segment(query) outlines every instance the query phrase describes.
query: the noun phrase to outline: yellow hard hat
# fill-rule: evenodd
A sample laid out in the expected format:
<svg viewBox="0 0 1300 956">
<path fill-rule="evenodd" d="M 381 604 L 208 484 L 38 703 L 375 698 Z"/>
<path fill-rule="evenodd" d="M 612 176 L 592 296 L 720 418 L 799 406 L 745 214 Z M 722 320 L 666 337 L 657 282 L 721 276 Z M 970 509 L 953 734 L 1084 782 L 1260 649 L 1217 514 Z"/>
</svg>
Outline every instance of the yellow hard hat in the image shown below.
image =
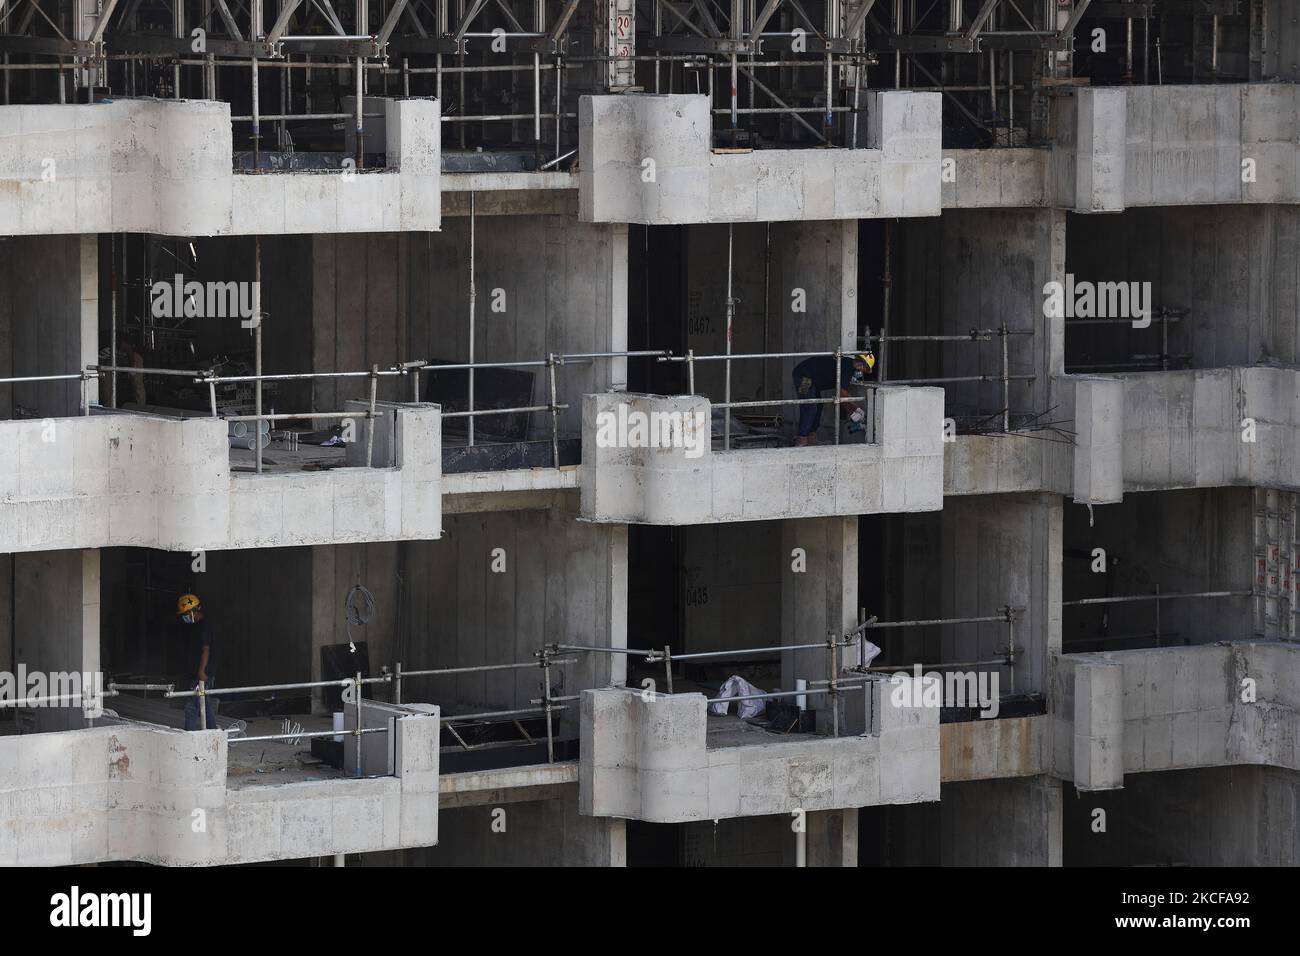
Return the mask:
<svg viewBox="0 0 1300 956">
<path fill-rule="evenodd" d="M 861 353 L 857 356 L 858 360 L 866 364 L 869 370 L 874 368 L 874 365 L 876 360 L 873 352 L 869 351 Z"/>
<path fill-rule="evenodd" d="M 183 595 L 178 599 L 177 610 L 177 615 L 183 615 L 197 609 L 200 605 L 200 600 L 195 594 L 188 593 Z"/>
</svg>

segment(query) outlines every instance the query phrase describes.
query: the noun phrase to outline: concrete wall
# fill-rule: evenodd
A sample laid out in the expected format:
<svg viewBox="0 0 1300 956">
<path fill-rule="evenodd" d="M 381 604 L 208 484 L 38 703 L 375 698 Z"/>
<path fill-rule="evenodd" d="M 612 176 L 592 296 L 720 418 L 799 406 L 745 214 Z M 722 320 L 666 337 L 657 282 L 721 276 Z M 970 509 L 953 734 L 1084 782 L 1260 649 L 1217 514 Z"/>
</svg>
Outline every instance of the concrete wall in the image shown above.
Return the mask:
<svg viewBox="0 0 1300 956">
<path fill-rule="evenodd" d="M 1006 435 L 956 435 L 954 441 L 945 442 L 944 496 L 1040 492 L 1051 492 L 1068 496 L 1075 490 L 1073 469 L 1077 466 L 1080 452 L 1063 438 L 1025 433 Z"/>
<path fill-rule="evenodd" d="M 1296 834 L 1300 829 L 1296 808 L 1300 777 L 1295 771 L 1260 767 L 1228 767 L 1132 775 L 1123 790 L 1064 799 L 1064 863 L 1070 866 L 1295 866 L 1300 860 Z M 1105 831 L 1096 829 L 1097 810 L 1104 811 Z"/>
<path fill-rule="evenodd" d="M 1020 415 L 1043 415 L 1046 421 L 1056 420 L 1056 415 L 1044 415 L 1058 400 L 1052 393 L 1051 375 L 1060 372 L 1061 320 L 1044 316 L 1043 287 L 1058 276 L 1065 247 L 1063 214 L 1046 210 L 988 211 L 952 211 L 935 220 L 905 223 L 900 227 L 895 280 L 896 300 L 888 334 L 896 336 L 966 335 L 973 329 L 1033 330 L 1031 335 L 1011 335 L 1007 342 L 1009 375 L 1034 376 L 1033 381 L 1012 381 L 1009 396 L 1014 428 Z M 989 375 L 990 381 L 943 383 L 946 413 L 964 428 L 975 422 L 995 421 L 1004 404 L 1001 381 L 1002 343 L 997 335 L 986 341 L 887 343 L 886 380 Z"/>
<path fill-rule="evenodd" d="M 1166 594 L 1230 591 L 1249 592 L 1254 584 L 1257 547 L 1252 492 L 1245 488 L 1181 491 L 1127 496 L 1121 504 L 1091 511 L 1071 505 L 1065 508 L 1064 596 L 1067 601 L 1111 596 L 1149 595 L 1158 590 Z M 1235 596 L 1210 599 L 1164 600 L 1159 606 L 1159 625 L 1164 643 L 1203 643 L 1255 634 L 1249 596 Z M 1099 606 L 1077 606 L 1064 608 L 1064 646 L 1067 651 L 1094 650 L 1097 636 L 1128 637 L 1128 643 L 1102 645 L 1101 650 L 1154 644 L 1157 608 L 1150 601 Z"/>
<path fill-rule="evenodd" d="M 0 737 L 0 861 L 7 865 L 68 865 L 134 861 L 166 865 L 220 865 L 392 849 L 436 843 L 438 834 L 438 721 L 436 709 L 396 720 L 397 776 L 227 788 L 227 741 L 222 731 L 182 732 L 126 723 L 58 733 Z M 196 828 L 195 810 L 201 810 L 205 829 Z"/>
<path fill-rule="evenodd" d="M 763 150 L 741 153 L 713 153 L 708 97 L 701 95 L 662 95 L 584 96 L 580 98 L 579 175 L 580 217 L 583 221 L 655 224 L 769 220 L 815 220 L 937 215 L 940 208 L 940 94 L 874 91 L 867 93 L 867 150 Z"/>
<path fill-rule="evenodd" d="M 301 474 L 231 474 L 225 422 L 214 419 L 169 419 L 124 413 L 57 419 L 0 422 L 0 438 L 18 451 L 0 467 L 0 546 L 10 551 L 130 545 L 176 550 L 252 547 L 437 537 L 439 533 L 441 459 L 438 411 L 430 406 L 406 406 L 399 411 L 397 467 L 372 469 L 348 468 Z"/>
<path fill-rule="evenodd" d="M 697 395 L 672 398 L 614 393 L 584 396 L 582 514 L 586 520 L 670 525 L 872 513 L 937 510 L 941 503 L 943 449 L 939 389 L 883 388 L 874 404 L 877 444 L 860 443 L 798 448 L 715 451 L 704 430 L 710 418 L 708 400 Z M 676 447 L 602 447 L 601 423 L 619 420 L 621 405 L 631 414 L 681 414 L 685 430 Z"/>
<path fill-rule="evenodd" d="M 627 612 L 627 528 L 577 522 L 569 512 L 525 511 L 447 517 L 445 541 L 413 544 L 399 569 L 403 590 L 401 646 L 387 654 L 382 623 L 372 637 L 371 662 L 401 659 L 405 670 L 529 661 L 546 642 L 594 646 L 626 646 Z M 448 715 L 528 707 L 540 693 L 541 671 L 524 669 L 411 680 L 407 698 L 437 701 Z M 621 679 L 622 661 L 591 653 L 553 671 L 553 692 L 558 696 Z M 577 705 L 573 702 L 559 717 L 563 735 L 577 736 Z M 336 615 L 333 639 L 346 640 Z M 351 565 L 339 564 L 341 578 Z"/>
<path fill-rule="evenodd" d="M 1000 616 L 1007 605 L 1019 608 L 1012 633 L 1018 656 L 1015 666 L 1014 692 L 1045 691 L 1048 680 L 1048 656 L 1060 643 L 1060 623 L 1062 508 L 1060 497 L 1049 495 L 1009 495 L 996 497 L 965 497 L 949 500 L 938 517 L 909 522 L 904 531 L 901 609 L 891 620 Z M 1004 656 L 1009 634 L 1006 623 L 992 622 L 878 631 L 889 662 L 924 663 L 987 661 Z M 1001 694 L 1014 690 L 1006 668 L 993 665 L 974 669 L 999 673 Z M 862 595 L 868 614 L 878 613 L 880 594 Z"/>
<path fill-rule="evenodd" d="M 0 240 L 0 377 L 76 374 L 98 359 L 97 327 L 99 299 L 97 241 L 95 236 L 61 236 Z M 50 417 L 79 414 L 83 397 L 80 381 L 0 385 L 0 418 Z M 99 387 L 93 380 L 86 385 L 88 400 L 95 401 Z"/>
<path fill-rule="evenodd" d="M 627 351 L 627 229 L 620 225 L 590 225 L 574 222 L 571 216 L 475 217 L 475 358 L 478 362 L 545 361 L 548 352 L 563 354 Z M 448 218 L 443 234 L 412 237 L 409 258 L 409 358 L 469 362 L 469 219 Z M 581 420 L 581 395 L 626 384 L 626 360 L 599 360 L 562 366 L 556 373 L 558 402 L 569 407 L 560 411 L 562 437 L 576 437 Z M 551 400 L 545 367 L 523 369 L 533 375 L 533 404 L 547 404 Z M 529 438 L 551 438 L 551 419 L 548 413 L 530 414 Z M 494 422 L 480 417 L 475 427 L 481 432 L 490 429 Z M 352 323 L 352 312 L 341 313 L 344 322 Z M 359 289 L 351 294 L 361 304 Z"/>
<path fill-rule="evenodd" d="M 1300 372 L 1290 369 L 1253 367 L 1171 372 L 1130 373 L 1119 376 L 1123 383 L 1123 470 L 1125 491 L 1244 485 L 1294 490 L 1297 486 L 1296 453 L 1297 431 L 1300 427 Z M 1253 440 L 1247 425 L 1246 419 L 1254 421 Z"/>
<path fill-rule="evenodd" d="M 444 810 L 440 813 L 441 834 L 438 846 L 409 851 L 401 854 L 404 865 L 447 867 L 512 866 L 618 867 L 626 865 L 625 821 L 609 819 L 595 819 L 581 815 L 573 795 L 566 798 Z"/>
<path fill-rule="evenodd" d="M 587 690 L 582 693 L 582 738 L 579 769 L 580 812 L 597 817 L 619 817 L 662 823 L 845 808 L 934 800 L 939 788 L 938 709 L 895 705 L 891 697 L 893 686 L 882 679 L 856 695 L 853 706 L 871 709 L 862 734 L 837 738 L 802 736 L 778 742 L 744 746 L 706 745 L 706 707 L 704 694 L 657 695 L 649 700 L 633 689 Z"/>
<path fill-rule="evenodd" d="M 0 154 L 0 221 L 12 235 L 115 232 L 139 232 L 181 236 L 423 230 L 439 229 L 440 114 L 437 100 L 388 100 L 385 126 L 388 166 L 383 172 L 334 175 L 305 173 L 237 175 L 233 173 L 230 104 L 214 101 L 137 99 L 83 105 L 0 106 L 0 138 L 7 146 Z"/>
<path fill-rule="evenodd" d="M 1295 203 L 1300 201 L 1297 154 L 1300 149 L 1300 124 L 1296 121 L 1300 92 L 1291 84 L 1209 84 L 1181 86 L 1136 86 L 1124 90 L 1127 102 L 1123 131 L 1126 141 L 1124 206 L 1201 204 L 1205 203 Z M 1253 160 L 1253 181 L 1244 181 L 1243 162 Z"/>
<path fill-rule="evenodd" d="M 1053 697 L 1057 722 L 1053 760 L 1055 772 L 1070 780 L 1080 762 L 1079 747 L 1088 748 L 1095 770 L 1101 746 L 1080 732 L 1079 714 L 1115 707 L 1114 694 L 1122 692 L 1122 728 L 1107 727 L 1105 748 L 1122 747 L 1122 778 L 1127 785 L 1127 775 L 1158 771 L 1249 764 L 1300 770 L 1295 741 L 1300 719 L 1300 675 L 1295 665 L 1300 648 L 1292 644 L 1239 642 L 1189 647 L 1171 647 L 1081 655 L 1062 655 L 1054 678 Z M 1102 664 L 1117 665 L 1122 671 L 1122 684 L 1082 682 L 1076 673 L 1081 666 L 1096 670 Z M 1085 689 L 1091 701 L 1082 705 L 1076 697 Z"/>
<path fill-rule="evenodd" d="M 51 682 L 54 674 L 86 674 L 76 688 L 38 690 L 36 696 L 60 694 L 94 689 L 84 683 L 100 673 L 100 605 L 101 599 L 100 552 L 92 550 L 67 550 L 13 555 L 13 599 L 11 620 L 13 640 L 12 668 L 25 667 L 28 673 L 43 672 Z M 30 711 L 36 728 L 49 732 L 82 726 L 82 712 L 95 713 L 94 703 L 72 701 L 57 707 L 36 708 Z"/>
<path fill-rule="evenodd" d="M 1150 282 L 1154 308 L 1190 309 L 1188 316 L 1168 324 L 1168 352 L 1173 356 L 1172 367 L 1213 368 L 1242 365 L 1300 365 L 1300 209 L 1281 205 L 1140 209 L 1104 219 L 1069 217 L 1067 268 L 1077 281 L 1110 282 Z M 1155 318 L 1145 330 L 1121 324 L 1075 325 L 1065 319 L 1067 358 L 1070 365 L 1129 362 L 1134 354 L 1154 354 L 1162 351 L 1162 322 Z"/>
<path fill-rule="evenodd" d="M 1050 867 L 1062 865 L 1062 784 L 1046 775 L 1021 780 L 1006 780 L 945 784 L 941 791 L 940 814 L 940 864 L 946 866 L 1015 866 Z"/>
</svg>

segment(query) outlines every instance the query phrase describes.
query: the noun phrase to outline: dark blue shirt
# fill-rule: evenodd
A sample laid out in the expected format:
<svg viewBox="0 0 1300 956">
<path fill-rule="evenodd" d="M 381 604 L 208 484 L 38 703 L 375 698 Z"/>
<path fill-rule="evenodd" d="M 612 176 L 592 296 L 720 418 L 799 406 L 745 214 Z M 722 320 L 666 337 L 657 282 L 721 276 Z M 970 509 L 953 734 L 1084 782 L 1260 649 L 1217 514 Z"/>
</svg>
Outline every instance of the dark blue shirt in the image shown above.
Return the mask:
<svg viewBox="0 0 1300 956">
<path fill-rule="evenodd" d="M 216 657 L 213 628 L 205 615 L 203 619 L 193 624 L 181 624 L 186 628 L 191 650 L 190 655 L 191 677 L 197 680 L 197 675 L 202 656 L 203 646 L 209 647 L 209 658 L 205 672 L 210 683 L 214 678 L 216 671 Z"/>
<path fill-rule="evenodd" d="M 835 357 L 827 355 L 806 358 L 794 367 L 793 377 L 796 382 L 805 377 L 812 380 L 815 390 L 819 392 L 835 389 Z M 841 388 L 849 385 L 855 374 L 853 358 L 841 357 Z"/>
</svg>

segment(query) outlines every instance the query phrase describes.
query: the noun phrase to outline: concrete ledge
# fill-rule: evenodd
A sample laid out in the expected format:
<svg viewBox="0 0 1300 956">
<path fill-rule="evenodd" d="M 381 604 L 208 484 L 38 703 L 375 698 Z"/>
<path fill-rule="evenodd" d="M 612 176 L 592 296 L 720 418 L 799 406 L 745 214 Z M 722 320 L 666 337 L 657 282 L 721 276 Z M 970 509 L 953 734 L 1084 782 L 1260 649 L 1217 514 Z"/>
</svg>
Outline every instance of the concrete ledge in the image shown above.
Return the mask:
<svg viewBox="0 0 1300 956">
<path fill-rule="evenodd" d="M 365 779 L 344 779 L 228 789 L 226 779 L 228 742 L 222 731 L 188 733 L 144 725 L 124 724 L 56 733 L 0 737 L 0 864 L 61 866 L 132 861 L 164 865 L 221 865 L 434 845 L 437 841 L 439 720 L 436 706 L 395 717 L 398 746 L 397 775 Z"/>
<path fill-rule="evenodd" d="M 1300 645 L 1276 642 L 1242 642 L 1059 656 L 1053 677 L 1054 721 L 1052 756 L 1053 772 L 1087 790 L 1121 785 L 1123 774 L 1236 765 L 1264 765 L 1300 771 Z"/>
<path fill-rule="evenodd" d="M 615 392 L 583 397 L 583 465 L 581 469 L 581 518 L 589 521 L 670 525 L 826 516 L 931 511 L 942 508 L 943 452 L 942 432 L 943 393 L 937 388 L 881 387 L 874 404 L 877 443 L 796 448 L 714 451 L 710 437 L 710 402 L 702 396 L 668 397 Z M 672 446 L 649 446 L 654 436 L 637 437 L 623 424 L 639 422 L 679 422 Z"/>
<path fill-rule="evenodd" d="M 1066 441 L 1046 440 L 1042 435 L 1013 433 L 1004 435 L 957 435 L 955 441 L 944 443 L 944 496 L 1042 492 L 1070 494 L 1072 490 L 1072 468 L 1077 454 Z"/>
<path fill-rule="evenodd" d="M 440 226 L 440 110 L 437 100 L 384 100 L 387 167 L 383 172 L 236 174 L 232 168 L 233 144 L 229 103 L 197 100 L 120 99 L 92 105 L 0 106 L 0 228 L 8 235 L 127 232 L 190 236 L 439 230 Z"/>
<path fill-rule="evenodd" d="M 836 738 L 805 735 L 771 737 L 770 744 L 706 747 L 706 699 L 702 694 L 658 695 L 648 699 L 634 689 L 587 690 L 582 693 L 579 804 L 582 815 L 644 820 L 650 822 L 677 822 L 933 801 L 939 797 L 939 709 L 893 705 L 889 680 L 872 681 L 866 694 L 869 725 L 863 734 Z"/>
<path fill-rule="evenodd" d="M 215 419 L 170 419 L 130 412 L 67 418 L 0 422 L 0 440 L 18 452 L 0 462 L 0 550 L 12 552 L 120 546 L 137 546 L 181 551 L 251 547 L 439 538 L 441 531 L 441 492 L 440 412 L 437 406 L 411 405 L 397 408 L 398 445 L 395 468 L 344 468 L 312 473 L 274 474 L 231 474 L 226 422 Z"/>
<path fill-rule="evenodd" d="M 1237 485 L 1300 490 L 1300 471 L 1296 466 L 1297 437 L 1300 433 L 1300 370 L 1264 367 L 1238 367 L 1216 369 L 1116 374 L 1123 386 L 1123 482 L 1125 492 Z M 1248 418 L 1253 422 L 1253 432 L 1245 423 Z"/>
<path fill-rule="evenodd" d="M 981 719 L 940 725 L 941 768 L 941 783 L 947 783 L 1035 776 L 1045 773 L 1049 766 L 1048 747 L 1052 739 L 1050 715 L 1032 717 Z"/>
<path fill-rule="evenodd" d="M 868 94 L 867 149 L 779 149 L 719 154 L 710 149 L 712 123 L 707 96 L 640 94 L 580 97 L 579 106 L 579 214 L 581 221 L 656 224 L 752 221 L 824 220 L 938 215 L 940 211 L 941 94 L 875 90 Z"/>
</svg>

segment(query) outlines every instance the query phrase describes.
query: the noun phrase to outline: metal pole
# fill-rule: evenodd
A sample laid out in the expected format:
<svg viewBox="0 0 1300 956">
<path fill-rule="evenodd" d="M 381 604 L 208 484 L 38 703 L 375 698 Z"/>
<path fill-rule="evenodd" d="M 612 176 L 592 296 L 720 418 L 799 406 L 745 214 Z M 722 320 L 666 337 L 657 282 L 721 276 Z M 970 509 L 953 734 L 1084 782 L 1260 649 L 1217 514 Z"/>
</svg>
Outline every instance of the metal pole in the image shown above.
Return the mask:
<svg viewBox="0 0 1300 956">
<path fill-rule="evenodd" d="M 472 366 L 475 360 L 475 311 L 476 297 L 475 274 L 475 258 L 476 254 L 475 241 L 476 218 L 475 205 L 475 195 L 472 190 L 469 197 L 470 209 L 469 287 L 469 361 L 471 366 L 468 370 L 468 410 L 471 414 L 474 410 L 474 370 Z M 474 444 L 474 415 L 467 416 L 468 444 L 471 448 Z"/>
<path fill-rule="evenodd" d="M 552 439 L 553 467 L 558 469 L 560 465 L 558 449 L 558 410 L 555 353 L 548 353 L 547 362 L 550 402 L 550 410 L 552 421 Z"/>
<path fill-rule="evenodd" d="M 400 661 L 395 662 L 394 677 L 394 703 L 398 704 L 402 704 L 402 665 Z"/>
<path fill-rule="evenodd" d="M 548 763 L 554 763 L 554 746 L 550 668 L 550 648 L 543 648 L 542 653 L 543 687 L 543 702 L 545 710 L 547 741 Z"/>
<path fill-rule="evenodd" d="M 197 687 L 197 702 L 199 710 L 199 714 L 200 730 L 207 730 L 205 687 L 205 681 L 199 680 Z"/>
<path fill-rule="evenodd" d="M 733 297 L 733 253 L 734 225 L 728 222 L 727 275 L 726 315 L 726 350 L 725 371 L 725 402 L 727 406 L 724 412 L 724 450 L 730 450 L 731 418 L 731 360 L 735 301 Z"/>
<path fill-rule="evenodd" d="M 1004 321 L 1000 329 L 1001 341 L 1001 371 L 1003 408 L 1002 412 L 1003 426 L 1003 433 L 1010 433 L 1009 388 L 1009 342 L 1007 326 Z"/>
<path fill-rule="evenodd" d="M 376 408 L 378 377 L 378 365 L 373 365 L 371 370 L 369 396 L 367 444 L 366 455 L 366 467 L 373 467 L 373 454 L 376 426 Z"/>
<path fill-rule="evenodd" d="M 255 472 L 260 475 L 263 471 L 261 431 L 263 409 L 263 347 L 260 282 L 261 278 L 261 266 L 260 235 L 255 240 L 255 250 L 253 298 L 255 349 L 255 369 L 257 377 L 255 392 L 256 428 L 253 441 L 255 456 Z"/>
<path fill-rule="evenodd" d="M 260 122 L 259 115 L 260 111 L 259 92 L 259 67 L 257 57 L 253 57 L 251 65 L 251 81 L 252 85 L 251 98 L 252 136 L 254 160 L 253 167 L 255 171 L 260 167 Z"/>
<path fill-rule="evenodd" d="M 839 699 L 838 668 L 836 659 L 837 637 L 833 632 L 828 631 L 826 644 L 827 654 L 827 664 L 830 700 L 830 704 L 832 711 L 832 736 L 839 737 Z"/>
<path fill-rule="evenodd" d="M 694 395 L 695 393 L 695 370 L 694 353 L 693 349 L 688 349 L 686 357 L 688 374 L 688 393 Z"/>
<path fill-rule="evenodd" d="M 533 132 L 536 161 L 540 162 L 541 150 L 541 74 L 540 53 L 535 51 L 533 55 L 533 109 L 534 115 Z"/>
<path fill-rule="evenodd" d="M 835 371 L 834 416 L 834 444 L 838 445 L 840 441 L 840 427 L 842 379 L 842 349 L 838 346 L 834 353 Z"/>
<path fill-rule="evenodd" d="M 117 328 L 119 287 L 117 257 L 117 242 L 115 234 L 110 234 L 110 332 L 111 352 L 114 368 L 118 365 L 117 354 Z M 117 408 L 117 373 L 115 369 L 110 375 L 110 407 Z"/>
<path fill-rule="evenodd" d="M 362 57 L 358 56 L 355 59 L 355 139 L 355 161 L 357 170 L 364 168 L 364 129 L 363 106 L 364 95 L 363 88 L 364 69 Z"/>
<path fill-rule="evenodd" d="M 670 645 L 665 645 L 663 653 L 664 657 L 665 674 L 667 693 L 674 694 L 673 685 L 672 662 L 671 649 Z"/>
<path fill-rule="evenodd" d="M 1015 694 L 1014 645 L 1014 632 L 1015 610 L 1009 605 L 1006 609 L 1007 617 L 1007 639 L 1008 643 L 1007 654 L 1007 662 L 1009 678 L 1009 689 L 1011 693 Z"/>
<path fill-rule="evenodd" d="M 362 706 L 363 690 L 362 675 L 359 670 L 355 676 L 354 688 L 355 700 L 355 722 L 354 733 L 356 745 L 355 763 L 356 777 L 362 777 Z"/>
</svg>

